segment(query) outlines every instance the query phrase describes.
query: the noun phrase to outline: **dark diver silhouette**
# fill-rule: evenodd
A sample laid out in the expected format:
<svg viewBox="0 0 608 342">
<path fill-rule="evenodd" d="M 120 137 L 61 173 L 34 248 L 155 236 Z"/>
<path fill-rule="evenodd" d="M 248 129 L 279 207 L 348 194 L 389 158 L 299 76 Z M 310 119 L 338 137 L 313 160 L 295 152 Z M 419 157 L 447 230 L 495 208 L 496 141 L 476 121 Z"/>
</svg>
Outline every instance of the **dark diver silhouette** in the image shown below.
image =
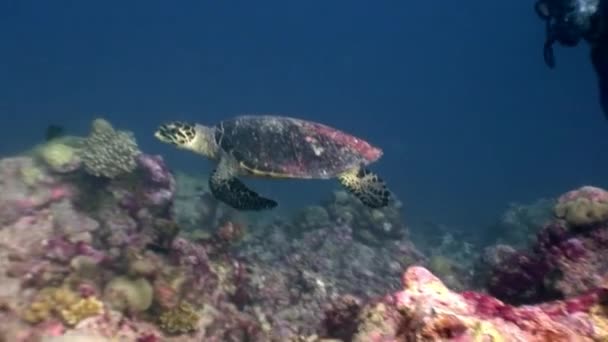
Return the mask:
<svg viewBox="0 0 608 342">
<path fill-rule="evenodd" d="M 590 45 L 590 58 L 597 77 L 601 107 L 605 117 L 608 119 L 608 0 L 538 0 L 534 7 L 537 14 L 545 23 L 546 31 L 546 36 L 543 48 L 543 57 L 546 65 L 553 70 L 556 66 L 556 61 L 553 49 L 555 43 L 568 47 L 577 46 L 582 40 Z"/>
</svg>

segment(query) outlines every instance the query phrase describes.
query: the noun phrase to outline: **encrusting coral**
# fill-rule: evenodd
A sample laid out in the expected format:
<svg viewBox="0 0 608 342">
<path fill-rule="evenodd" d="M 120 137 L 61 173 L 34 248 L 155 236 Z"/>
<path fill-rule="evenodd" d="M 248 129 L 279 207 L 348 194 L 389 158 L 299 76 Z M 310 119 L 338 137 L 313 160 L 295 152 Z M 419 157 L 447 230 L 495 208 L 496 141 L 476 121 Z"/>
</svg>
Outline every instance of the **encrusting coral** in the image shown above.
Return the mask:
<svg viewBox="0 0 608 342">
<path fill-rule="evenodd" d="M 74 139 L 69 140 L 68 138 L 61 138 L 52 140 L 38 147 L 35 151 L 36 155 L 54 172 L 64 173 L 77 170 L 81 165 L 78 147 L 74 146 Z"/>
<path fill-rule="evenodd" d="M 60 314 L 65 323 L 71 326 L 74 326 L 81 321 L 86 318 L 98 315 L 103 313 L 104 306 L 103 303 L 94 297 L 88 297 L 86 298 L 82 298 L 67 308 L 61 310 Z"/>
<path fill-rule="evenodd" d="M 141 152 L 138 147 L 133 134 L 129 132 L 115 130 L 109 122 L 103 119 L 96 119 L 93 123 L 90 135 L 84 140 L 80 155 L 86 171 L 92 175 L 100 177 L 112 178 L 132 172 L 137 166 L 136 158 Z"/>
<path fill-rule="evenodd" d="M 608 192 L 600 188 L 589 186 L 585 186 L 578 189 L 570 191 L 559 197 L 557 205 L 555 207 L 555 213 L 558 218 L 562 218 L 571 225 L 576 226 L 590 225 L 595 223 L 599 223 L 608 220 Z"/>
<path fill-rule="evenodd" d="M 83 298 L 74 292 L 66 288 L 61 287 L 59 288 L 48 288 L 41 291 L 36 300 L 32 302 L 22 315 L 23 319 L 31 323 L 38 323 L 49 319 L 54 316 L 61 319 L 67 325 L 73 326 L 86 318 L 102 314 L 104 309 L 103 303 L 94 297 Z"/>
<path fill-rule="evenodd" d="M 153 289 L 151 284 L 144 278 L 131 278 L 124 276 L 118 276 L 110 281 L 106 286 L 104 293 L 104 299 L 112 308 L 120 311 L 137 312 L 142 312 L 147 310 L 152 305 L 153 297 Z"/>
<path fill-rule="evenodd" d="M 182 302 L 176 307 L 161 314 L 159 320 L 161 329 L 170 334 L 183 334 L 195 331 L 200 317 L 195 311 L 193 307 L 186 302 Z"/>
</svg>

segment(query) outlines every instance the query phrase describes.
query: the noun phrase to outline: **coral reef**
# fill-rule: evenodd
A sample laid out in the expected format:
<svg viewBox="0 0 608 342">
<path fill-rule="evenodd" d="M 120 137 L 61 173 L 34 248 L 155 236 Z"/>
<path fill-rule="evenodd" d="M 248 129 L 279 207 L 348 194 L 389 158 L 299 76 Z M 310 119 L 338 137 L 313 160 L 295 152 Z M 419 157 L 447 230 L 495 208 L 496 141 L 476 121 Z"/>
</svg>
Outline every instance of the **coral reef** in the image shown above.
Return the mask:
<svg viewBox="0 0 608 342">
<path fill-rule="evenodd" d="M 406 238 L 408 233 L 401 212 L 401 202 L 397 199 L 387 207 L 380 209 L 372 209 L 367 207 L 347 192 L 343 190 L 335 190 L 332 197 L 323 203 L 322 206 L 331 221 L 319 223 L 330 223 L 340 225 L 346 225 L 352 227 L 354 236 L 357 240 L 370 245 L 379 246 L 383 244 L 386 240 Z M 320 213 L 319 207 L 309 207 L 307 211 L 313 210 L 313 214 L 303 215 L 316 220 L 321 220 L 327 215 Z M 302 230 L 306 230 L 312 224 L 304 220 Z"/>
<path fill-rule="evenodd" d="M 359 206 L 359 201 L 346 199 L 339 208 L 330 201 L 293 217 L 290 221 L 278 221 L 270 225 L 255 225 L 203 193 L 177 194 L 184 186 L 177 182 L 160 157 L 140 153 L 134 156 L 135 169 L 96 179 L 83 167 L 68 173 L 55 171 L 41 158 L 20 158 L 0 161 L 0 174 L 6 175 L 0 185 L 8 191 L 0 193 L 3 227 L 0 231 L 0 243 L 6 247 L 6 255 L 0 254 L 0 268 L 6 270 L 7 298 L 20 298 L 6 304 L 17 313 L 32 307 L 30 321 L 38 323 L 34 326 L 22 325 L 14 332 L 6 332 L 7 336 L 16 336 L 26 330 L 37 336 L 65 335 L 156 340 L 280 341 L 299 340 L 320 330 L 321 315 L 327 302 L 341 293 L 353 293 L 363 298 L 369 298 L 397 288 L 400 269 L 424 259 L 407 238 L 396 207 L 383 212 L 362 211 L 348 206 Z M 42 288 L 65 287 L 78 294 L 75 313 L 65 318 L 37 302 Z M 374 234 L 373 241 L 359 238 L 338 213 L 342 208 L 358 215 L 351 223 Z M 186 214 L 184 208 L 203 208 L 201 216 L 193 220 L 180 216 Z M 83 318 L 99 308 L 97 298 L 103 305 L 103 314 L 88 318 Z M 177 222 L 190 224 L 184 235 Z M 185 205 L 187 200 L 196 203 L 194 207 Z M 399 234 L 392 232 L 390 227 L 398 227 Z M 181 200 L 182 209 L 175 208 Z M 196 234 L 201 229 L 207 234 Z M 302 234 L 291 234 L 300 229 Z"/>
<path fill-rule="evenodd" d="M 289 233 L 292 229 L 289 223 L 280 221 L 266 229 L 254 228 L 250 230 L 257 235 L 251 236 L 238 248 L 239 256 L 248 261 L 250 272 L 250 284 L 251 301 L 258 315 L 265 318 L 278 334 L 279 340 L 288 340 L 300 335 L 310 335 L 319 330 L 319 319 L 327 302 L 343 294 L 349 293 L 362 298 L 371 298 L 399 287 L 398 279 L 402 269 L 416 262 L 425 262 L 424 258 L 407 239 L 386 241 L 382 248 L 374 248 L 354 239 L 353 229 L 347 226 L 320 227 L 304 233 L 298 239 L 290 239 Z"/>
<path fill-rule="evenodd" d="M 457 293 L 450 290 L 436 277 L 423 267 L 410 267 L 402 276 L 403 289 L 360 307 L 355 303 L 345 306 L 342 311 L 335 306 L 326 313 L 325 322 L 331 323 L 326 332 L 331 337 L 339 337 L 347 341 L 510 341 L 594 341 L 603 340 L 608 337 L 608 318 L 605 304 L 608 294 L 608 289 L 601 288 L 568 300 L 551 302 L 540 305 L 514 307 L 482 293 L 472 292 Z M 355 316 L 353 311 L 358 311 L 354 321 L 349 318 Z"/>
<path fill-rule="evenodd" d="M 215 199 L 211 194 L 208 188 L 208 175 L 202 175 L 198 178 L 178 171 L 175 176 L 176 182 L 176 194 L 173 209 L 173 215 L 177 223 L 182 227 L 183 231 L 190 234 L 193 238 L 208 236 L 212 234 L 214 229 L 228 222 L 244 223 L 246 219 L 243 214 L 221 202 Z"/>
<path fill-rule="evenodd" d="M 60 335 L 145 341 L 167 340 L 159 327 L 160 317 L 175 340 L 224 340 L 222 336 L 256 334 L 258 324 L 254 317 L 237 308 L 237 302 L 246 298 L 243 285 L 246 279 L 244 266 L 228 253 L 229 245 L 243 236 L 241 226 L 227 222 L 210 238 L 199 243 L 178 237 L 179 228 L 172 218 L 176 187 L 175 179 L 161 157 L 144 154 L 137 150 L 129 134 L 112 130 L 108 122 L 97 120 L 90 137 L 81 140 L 82 146 L 72 143 L 79 137 L 57 138 L 35 149 L 31 157 L 0 159 L 0 282 L 0 302 L 6 307 L 0 328 L 2 338 L 13 341 L 35 341 Z M 84 166 L 70 169 L 74 151 Z M 105 144 L 96 139 L 103 139 L 113 140 Z M 111 160 L 122 165 L 107 165 Z M 71 144 L 58 147 L 68 140 Z M 180 331 L 189 333 L 181 337 Z"/>
<path fill-rule="evenodd" d="M 608 224 L 602 220 L 601 209 L 604 190 L 596 188 L 584 187 L 578 190 L 571 191 L 560 198 L 555 207 L 556 216 L 563 217 L 547 224 L 537 235 L 536 240 L 531 248 L 518 250 L 510 246 L 500 245 L 487 248 L 482 260 L 479 274 L 490 293 L 505 301 L 512 303 L 531 303 L 573 296 L 601 286 L 608 275 L 608 268 L 605 261 L 608 256 Z"/>
<path fill-rule="evenodd" d="M 174 176 L 161 157 L 140 152 L 131 133 L 115 131 L 107 121 L 95 120 L 90 137 L 59 137 L 38 146 L 24 156 L 0 159 L 0 341 L 171 341 L 359 341 L 430 340 L 579 341 L 608 339 L 606 270 L 608 227 L 603 211 L 607 192 L 587 186 L 560 197 L 554 208 L 557 218 L 540 228 L 528 250 L 502 244 L 484 250 L 482 275 L 489 294 L 462 290 L 471 287 L 472 263 L 478 253 L 466 232 L 440 225 L 433 226 L 434 236 L 422 243 L 424 254 L 414 245 L 401 216 L 400 202 L 380 210 L 371 210 L 343 191 L 336 191 L 332 198 L 301 210 L 294 215 L 265 222 L 237 212 L 214 200 L 206 188 L 206 180 L 183 175 Z M 525 240 L 540 225 L 541 205 L 512 207 L 502 220 L 519 232 L 514 240 Z"/>
<path fill-rule="evenodd" d="M 534 243 L 537 234 L 543 227 L 554 219 L 554 209 L 556 201 L 549 199 L 540 199 L 528 204 L 524 204 L 512 203 L 501 216 L 499 222 L 487 229 L 488 234 L 493 234 L 487 239 L 503 244 L 507 244 L 519 248 L 525 248 Z"/>
<path fill-rule="evenodd" d="M 438 275 L 450 288 L 460 290 L 471 287 L 474 282 L 474 269 L 475 261 L 478 259 L 481 242 L 479 238 L 479 234 L 456 227 L 428 221 L 412 225 L 410 232 L 411 239 L 419 251 L 428 257 L 428 263 L 424 265 L 429 268 L 433 273 Z"/>
</svg>

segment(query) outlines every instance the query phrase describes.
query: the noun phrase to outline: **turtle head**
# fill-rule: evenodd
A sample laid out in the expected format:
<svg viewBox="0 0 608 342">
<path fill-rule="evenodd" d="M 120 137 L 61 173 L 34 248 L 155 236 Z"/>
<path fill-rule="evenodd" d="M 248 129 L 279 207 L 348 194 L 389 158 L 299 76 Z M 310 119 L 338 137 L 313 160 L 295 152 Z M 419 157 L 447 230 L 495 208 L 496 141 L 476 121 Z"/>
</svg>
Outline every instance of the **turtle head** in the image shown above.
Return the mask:
<svg viewBox="0 0 608 342">
<path fill-rule="evenodd" d="M 166 123 L 159 126 L 155 133 L 155 137 L 161 141 L 170 144 L 174 145 L 181 148 L 186 148 L 194 140 L 196 135 L 195 128 L 195 124 L 184 122 L 175 121 L 175 122 Z"/>
<path fill-rule="evenodd" d="M 160 125 L 154 135 L 160 141 L 176 146 L 177 148 L 184 149 L 209 157 L 214 157 L 217 149 L 213 139 L 212 130 L 208 127 L 194 123 L 178 121 L 174 121 Z"/>
</svg>

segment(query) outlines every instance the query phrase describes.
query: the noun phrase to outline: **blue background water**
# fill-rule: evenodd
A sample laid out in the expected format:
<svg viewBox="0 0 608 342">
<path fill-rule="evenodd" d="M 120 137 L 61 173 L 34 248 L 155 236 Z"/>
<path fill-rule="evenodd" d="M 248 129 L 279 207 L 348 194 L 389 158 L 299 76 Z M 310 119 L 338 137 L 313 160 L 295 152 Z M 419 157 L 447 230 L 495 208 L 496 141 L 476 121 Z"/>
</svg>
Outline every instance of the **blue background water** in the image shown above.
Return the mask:
<svg viewBox="0 0 608 342">
<path fill-rule="evenodd" d="M 196 172 L 208 170 L 209 163 L 160 144 L 151 136 L 155 126 L 166 120 L 179 119 L 212 122 L 240 113 L 280 113 L 321 121 L 366 138 L 385 149 L 385 157 L 375 166 L 405 203 L 409 221 L 429 220 L 457 225 L 475 225 L 492 219 L 511 201 L 524 201 L 557 194 L 587 182 L 606 187 L 608 127 L 596 99 L 595 77 L 588 62 L 586 47 L 556 50 L 558 69 L 550 72 L 542 62 L 543 25 L 534 14 L 531 1 L 320 1 L 41 1 L 7 0 L 0 2 L 0 122 L 3 129 L 0 154 L 13 154 L 40 140 L 48 123 L 58 123 L 79 134 L 85 134 L 92 118 L 102 115 L 119 127 L 134 131 L 144 151 L 165 154 L 172 167 Z M 260 191 L 276 197 L 284 204 L 302 205 L 326 196 L 335 184 L 324 182 L 253 182 Z"/>
</svg>

